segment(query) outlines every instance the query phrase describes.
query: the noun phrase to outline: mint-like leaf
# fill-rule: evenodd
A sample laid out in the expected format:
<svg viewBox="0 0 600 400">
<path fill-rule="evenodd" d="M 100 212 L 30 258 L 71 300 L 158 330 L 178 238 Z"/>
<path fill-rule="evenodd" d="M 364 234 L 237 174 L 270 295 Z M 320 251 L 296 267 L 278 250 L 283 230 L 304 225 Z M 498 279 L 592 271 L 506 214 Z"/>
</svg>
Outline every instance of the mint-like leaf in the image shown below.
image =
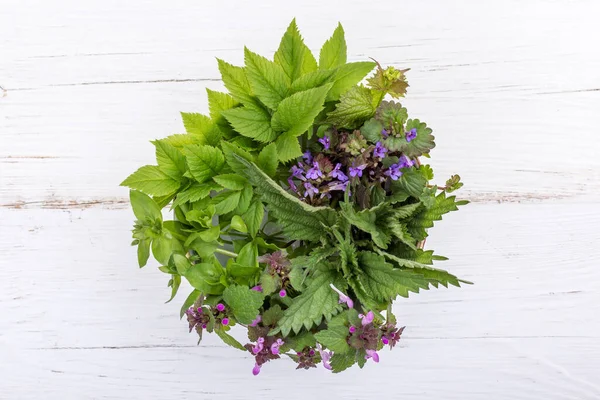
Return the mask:
<svg viewBox="0 0 600 400">
<path fill-rule="evenodd" d="M 336 353 L 344 353 L 349 352 L 350 348 L 347 342 L 348 332 L 348 327 L 341 325 L 337 325 L 335 326 L 331 326 L 327 329 L 319 332 L 314 335 L 318 342 L 330 350 Z"/>
<path fill-rule="evenodd" d="M 264 295 L 247 287 L 237 285 L 233 285 L 226 288 L 223 293 L 223 299 L 231 309 L 237 321 L 244 324 L 249 324 L 256 318 L 259 313 L 259 308 L 262 307 Z"/>
</svg>

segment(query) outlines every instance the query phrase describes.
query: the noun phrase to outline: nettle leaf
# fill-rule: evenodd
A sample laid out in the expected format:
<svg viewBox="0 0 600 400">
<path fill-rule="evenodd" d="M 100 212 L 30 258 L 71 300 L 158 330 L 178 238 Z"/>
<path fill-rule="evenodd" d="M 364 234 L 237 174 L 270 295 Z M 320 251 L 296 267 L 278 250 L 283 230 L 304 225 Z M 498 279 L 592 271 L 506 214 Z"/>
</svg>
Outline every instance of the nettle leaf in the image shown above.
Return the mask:
<svg viewBox="0 0 600 400">
<path fill-rule="evenodd" d="M 281 40 L 280 45 L 274 57 L 275 63 L 281 66 L 289 80 L 292 82 L 308 71 L 306 70 L 312 68 L 310 60 L 307 61 L 309 65 L 305 65 L 305 59 L 314 58 L 305 44 L 296 24 L 295 18 L 293 19 Z M 316 61 L 314 67 L 316 70 Z"/>
<path fill-rule="evenodd" d="M 307 240 L 318 241 L 324 234 L 323 227 L 335 225 L 336 217 L 336 213 L 331 208 L 325 207 L 316 207 L 306 204 L 287 192 L 269 177 L 253 163 L 249 162 L 239 156 L 238 159 L 245 167 L 242 173 L 244 174 L 255 188 L 255 192 L 263 202 L 267 204 L 270 213 L 277 221 L 282 230 L 287 237 L 297 240 Z"/>
<path fill-rule="evenodd" d="M 363 124 L 365 120 L 370 119 L 375 113 L 375 106 L 373 96 L 371 90 L 362 86 L 355 86 L 341 96 L 340 101 L 336 106 L 336 109 L 328 114 L 328 122 L 339 127 L 354 128 Z"/>
<path fill-rule="evenodd" d="M 338 302 L 338 294 L 330 288 L 332 282 L 338 289 L 343 290 L 346 288 L 346 283 L 335 271 L 329 270 L 327 271 L 318 271 L 315 275 L 313 279 L 303 293 L 294 299 L 289 308 L 284 311 L 284 315 L 279 322 L 277 331 L 281 331 L 284 336 L 287 336 L 290 332 L 299 333 L 302 328 L 311 329 L 313 325 L 319 325 L 323 319 L 328 320 L 340 311 L 342 307 Z"/>
<path fill-rule="evenodd" d="M 277 170 L 278 162 L 277 148 L 275 143 L 271 143 L 263 148 L 259 154 L 257 160 L 257 165 L 268 175 L 272 177 L 276 174 Z"/>
<path fill-rule="evenodd" d="M 335 71 L 333 79 L 334 83 L 333 86 L 329 92 L 327 98 L 328 101 L 338 100 L 342 94 L 348 91 L 352 87 L 361 82 L 364 78 L 376 65 L 374 62 L 354 62 L 339 66 Z"/>
<path fill-rule="evenodd" d="M 252 290 L 248 287 L 236 285 L 231 285 L 224 290 L 223 295 L 223 299 L 231 309 L 237 321 L 243 324 L 249 324 L 257 317 L 260 308 L 263 304 L 264 295 L 260 292 Z"/>
<path fill-rule="evenodd" d="M 386 232 L 385 225 L 378 223 L 378 214 L 384 214 L 389 211 L 389 207 L 385 205 L 381 205 L 375 208 L 362 210 L 360 212 L 356 212 L 353 207 L 352 203 L 341 202 L 340 206 L 342 210 L 342 214 L 347 221 L 361 230 L 365 232 L 370 233 L 374 243 L 378 246 L 385 249 L 389 243 L 391 239 L 390 235 Z"/>
<path fill-rule="evenodd" d="M 227 189 L 234 190 L 241 190 L 245 187 L 247 183 L 247 179 L 240 175 L 231 173 L 232 174 L 223 174 L 212 177 L 214 181 L 221 186 Z"/>
<path fill-rule="evenodd" d="M 350 347 L 347 342 L 348 332 L 348 327 L 344 325 L 338 325 L 332 326 L 330 325 L 328 329 L 320 331 L 314 335 L 317 341 L 327 348 L 335 353 L 345 353 L 349 351 Z"/>
<path fill-rule="evenodd" d="M 204 182 L 220 173 L 223 167 L 225 162 L 223 154 L 219 149 L 211 146 L 203 145 L 192 145 L 184 148 L 184 152 L 191 175 L 200 183 Z"/>
<path fill-rule="evenodd" d="M 360 281 L 368 295 L 377 301 L 391 301 L 399 295 L 407 298 L 410 291 L 418 293 L 420 289 L 427 289 L 428 285 L 423 276 L 412 271 L 400 270 L 394 269 L 391 264 L 387 263 L 384 257 L 375 253 L 369 252 L 361 252 L 359 255 L 359 262 L 362 273 L 359 277 Z"/>
<path fill-rule="evenodd" d="M 143 221 L 149 220 L 162 222 L 163 221 L 161 210 L 155 201 L 144 193 L 134 190 L 130 190 L 130 201 L 134 214 L 138 220 Z"/>
<path fill-rule="evenodd" d="M 464 205 L 468 203 L 467 201 L 456 201 L 456 196 L 451 196 L 447 197 L 445 192 L 441 191 L 435 198 L 435 202 L 433 206 L 429 208 L 423 208 L 410 219 L 406 222 L 410 233 L 416 240 L 423 240 L 427 235 L 426 229 L 433 227 L 435 221 L 441 220 L 443 215 L 449 212 L 458 210 L 458 206 Z"/>
<path fill-rule="evenodd" d="M 406 245 L 412 249 L 416 249 L 416 245 L 417 241 L 411 236 L 406 225 L 402 223 L 395 219 L 388 219 L 388 228 L 392 235 Z"/>
<path fill-rule="evenodd" d="M 239 107 L 228 110 L 222 112 L 222 114 L 231 124 L 238 133 L 242 135 L 264 143 L 271 142 L 278 136 L 271 126 L 271 116 L 267 111 L 261 108 L 253 107 Z"/>
<path fill-rule="evenodd" d="M 319 59 L 319 69 L 331 69 L 346 64 L 347 58 L 347 49 L 343 27 L 339 23 L 331 38 L 325 42 L 321 49 Z"/>
<path fill-rule="evenodd" d="M 165 173 L 157 166 L 148 165 L 140 168 L 128 177 L 119 185 L 128 187 L 132 189 L 138 190 L 149 195 L 158 196 L 164 196 L 173 194 L 179 187 L 180 183 Z"/>
<path fill-rule="evenodd" d="M 406 128 L 405 129 L 407 132 L 414 128 L 417 129 L 417 137 L 408 143 L 404 137 L 400 151 L 409 157 L 418 157 L 429 153 L 429 151 L 435 147 L 434 137 L 432 134 L 432 129 L 427 127 L 425 123 L 421 122 L 417 119 L 413 120 L 409 119 L 406 124 Z"/>
<path fill-rule="evenodd" d="M 412 168 L 403 170 L 403 174 L 398 181 L 394 182 L 393 186 L 397 186 L 410 195 L 416 198 L 418 198 L 427 184 L 425 177 L 417 170 Z"/>
<path fill-rule="evenodd" d="M 244 48 L 246 71 L 246 75 L 255 95 L 268 107 L 274 110 L 287 94 L 291 81 L 281 66 L 245 48 Z"/>
<path fill-rule="evenodd" d="M 264 208 L 262 202 L 258 200 L 252 203 L 251 203 L 248 209 L 242 216 L 243 219 L 248 229 L 248 233 L 254 238 L 261 226 L 264 216 Z"/>
<path fill-rule="evenodd" d="M 335 75 L 336 70 L 331 70 L 319 70 L 311 72 L 300 77 L 293 82 L 290 88 L 290 94 L 292 94 L 303 91 L 319 87 L 324 85 L 328 83 L 333 83 L 333 79 Z"/>
<path fill-rule="evenodd" d="M 273 116 L 271 124 L 274 129 L 279 132 L 284 132 L 288 135 L 298 136 L 305 132 L 313 123 L 318 114 L 323 110 L 324 106 L 325 97 L 331 85 L 325 85 L 325 86 L 296 93 L 284 99 L 280 104 Z"/>
<path fill-rule="evenodd" d="M 297 136 L 292 134 L 284 133 L 278 137 L 275 143 L 277 147 L 278 158 L 282 162 L 286 162 L 297 158 L 303 154 L 300 146 L 299 141 Z"/>
<path fill-rule="evenodd" d="M 162 140 L 151 141 L 156 148 L 156 158 L 160 170 L 172 178 L 179 181 L 182 179 L 183 175 L 187 170 L 184 156 L 176 147 Z"/>
<path fill-rule="evenodd" d="M 214 145 L 218 143 L 222 134 L 209 117 L 198 113 L 189 113 L 181 112 L 183 123 L 187 133 L 198 136 L 203 138 L 203 142 L 207 144 Z"/>
<path fill-rule="evenodd" d="M 217 59 L 220 73 L 224 84 L 234 99 L 246 105 L 250 105 L 259 106 L 259 103 L 254 96 L 251 86 L 246 75 L 245 68 L 232 65 L 220 59 Z"/>
</svg>

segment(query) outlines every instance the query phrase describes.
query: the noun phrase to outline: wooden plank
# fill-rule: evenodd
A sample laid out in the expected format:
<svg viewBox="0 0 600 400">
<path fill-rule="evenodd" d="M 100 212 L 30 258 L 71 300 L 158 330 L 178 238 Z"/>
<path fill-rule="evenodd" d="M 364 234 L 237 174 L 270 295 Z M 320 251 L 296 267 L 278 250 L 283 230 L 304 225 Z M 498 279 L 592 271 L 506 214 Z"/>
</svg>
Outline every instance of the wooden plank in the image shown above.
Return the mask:
<svg viewBox="0 0 600 400">
<path fill-rule="evenodd" d="M 2 356 L 0 398 L 31 399 L 44 393 L 46 398 L 168 398 L 201 395 L 205 398 L 245 398 L 258 396 L 295 398 L 338 396 L 360 399 L 371 394 L 386 396 L 418 396 L 425 399 L 463 399 L 500 398 L 523 399 L 596 399 L 600 394 L 596 373 L 600 368 L 600 305 L 598 254 L 590 251 L 600 239 L 600 214 L 595 203 L 560 202 L 541 204 L 484 204 L 467 206 L 462 212 L 450 214 L 433 232 L 427 245 L 451 259 L 438 265 L 476 283 L 472 286 L 428 291 L 395 303 L 395 312 L 407 327 L 400 349 L 382 351 L 381 364 L 331 377 L 322 369 L 296 375 L 291 362 L 269 363 L 257 379 L 251 375 L 252 360 L 246 354 L 226 347 L 209 335 L 199 348 L 193 335 L 187 334 L 186 323 L 178 320 L 178 309 L 185 296 L 185 290 L 171 303 L 163 305 L 168 295 L 165 276 L 151 265 L 141 270 L 137 269 L 134 249 L 129 246 L 129 230 L 133 217 L 130 211 L 94 208 L 83 210 L 0 210 L 2 225 L 0 233 L 0 352 Z M 308 379 L 314 379 L 315 387 L 307 386 Z"/>
</svg>

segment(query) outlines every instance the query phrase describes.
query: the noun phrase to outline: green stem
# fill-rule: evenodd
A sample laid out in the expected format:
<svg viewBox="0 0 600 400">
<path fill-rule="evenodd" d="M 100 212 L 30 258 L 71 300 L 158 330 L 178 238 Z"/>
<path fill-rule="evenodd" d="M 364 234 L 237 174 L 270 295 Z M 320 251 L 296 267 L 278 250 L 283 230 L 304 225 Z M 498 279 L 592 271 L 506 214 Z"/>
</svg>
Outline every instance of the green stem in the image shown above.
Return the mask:
<svg viewBox="0 0 600 400">
<path fill-rule="evenodd" d="M 233 258 L 239 257 L 237 256 L 239 255 L 233 252 L 228 251 L 224 249 L 217 248 L 216 250 L 215 248 L 215 253 L 219 253 Z"/>
</svg>

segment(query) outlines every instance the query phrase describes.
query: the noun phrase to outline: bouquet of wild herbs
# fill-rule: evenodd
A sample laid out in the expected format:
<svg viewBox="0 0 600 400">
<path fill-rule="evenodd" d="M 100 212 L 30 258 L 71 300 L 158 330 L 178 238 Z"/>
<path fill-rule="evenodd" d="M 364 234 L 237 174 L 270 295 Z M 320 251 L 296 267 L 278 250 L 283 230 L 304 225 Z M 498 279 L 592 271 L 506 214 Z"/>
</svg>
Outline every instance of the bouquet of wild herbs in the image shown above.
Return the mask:
<svg viewBox="0 0 600 400">
<path fill-rule="evenodd" d="M 369 359 L 378 362 L 380 348 L 395 346 L 403 333 L 390 309 L 394 298 L 424 289 L 463 282 L 447 272 L 432 267 L 433 260 L 445 259 L 422 249 L 429 228 L 446 213 L 466 203 L 446 194 L 462 186 L 456 174 L 441 188 L 430 183 L 434 171 L 418 160 L 434 147 L 433 131 L 418 119 L 409 119 L 406 108 L 394 100 L 406 95 L 405 71 L 368 61 L 347 63 L 344 33 L 341 25 L 321 49 L 318 62 L 304 43 L 293 20 L 284 35 L 272 61 L 246 49 L 244 68 L 217 60 L 227 94 L 207 89 L 210 115 L 182 113 L 186 133 L 154 141 L 158 166 L 142 166 L 121 184 L 131 188 L 131 203 L 137 220 L 133 231 L 140 266 L 145 266 L 151 252 L 169 278 L 172 300 L 184 277 L 193 288 L 180 313 L 187 316 L 190 331 L 215 333 L 227 344 L 255 357 L 254 375 L 265 363 L 287 355 L 302 369 L 320 364 L 337 373 L 357 363 L 361 368 Z M 235 324 L 247 329 L 248 343 L 242 344 L 229 333 Z M 170 204 L 176 219 L 165 222 L 161 209 Z"/>
</svg>

